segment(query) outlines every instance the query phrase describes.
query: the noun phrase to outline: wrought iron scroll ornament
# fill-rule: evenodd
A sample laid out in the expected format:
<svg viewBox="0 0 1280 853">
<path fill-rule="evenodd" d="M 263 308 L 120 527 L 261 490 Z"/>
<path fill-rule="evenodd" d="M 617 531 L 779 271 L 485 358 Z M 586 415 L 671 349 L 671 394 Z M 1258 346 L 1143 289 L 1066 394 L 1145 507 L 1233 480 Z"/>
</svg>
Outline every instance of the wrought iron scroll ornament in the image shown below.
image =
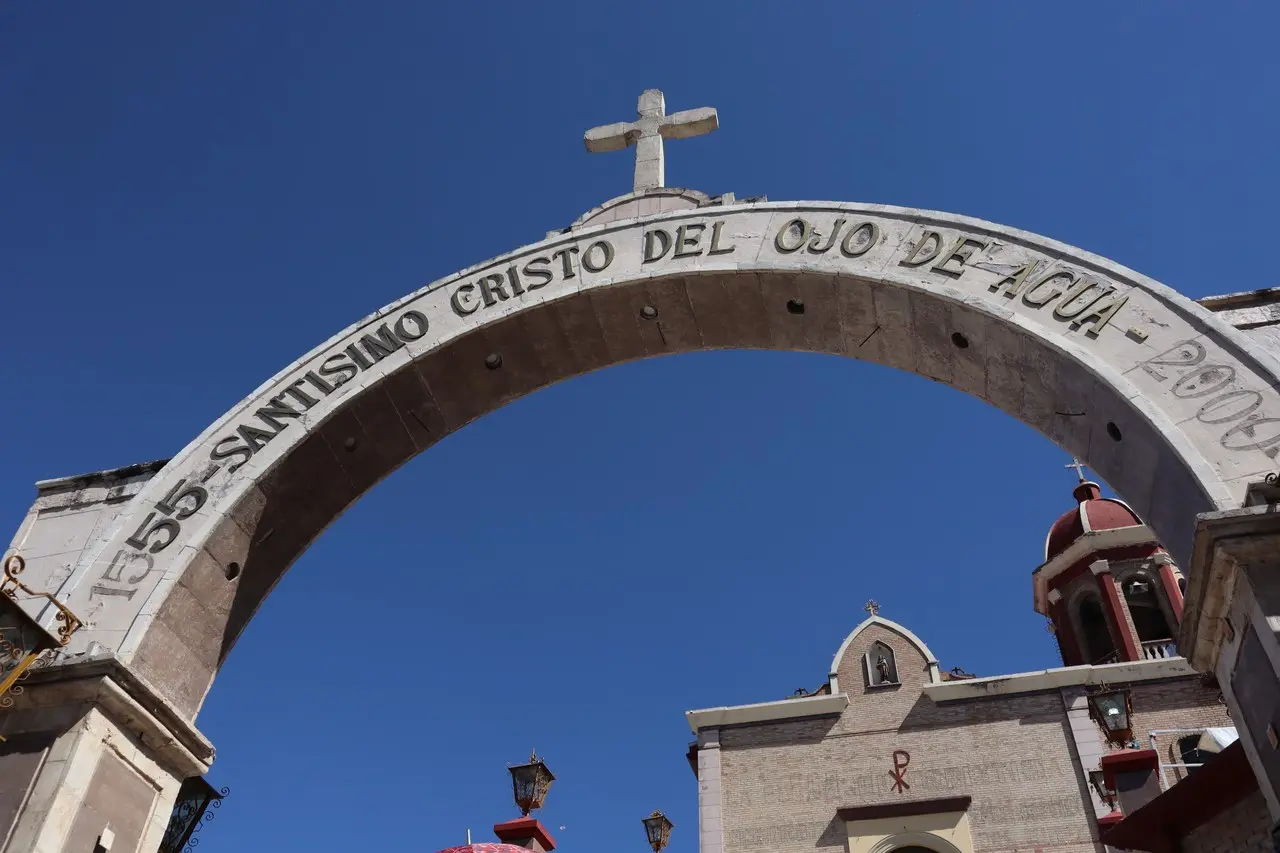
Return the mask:
<svg viewBox="0 0 1280 853">
<path fill-rule="evenodd" d="M 59 645 L 65 647 L 69 642 L 72 636 L 84 623 L 52 594 L 38 591 L 32 589 L 19 580 L 18 576 L 25 570 L 25 561 L 19 554 L 13 554 L 4 560 L 3 569 L 4 580 L 0 582 L 0 591 L 13 600 L 17 601 L 17 593 L 20 591 L 31 597 L 42 598 L 50 602 L 57 610 L 56 620 L 59 624 L 58 631 Z"/>
<path fill-rule="evenodd" d="M 227 787 L 216 790 L 202 777 L 193 777 L 184 780 L 157 853 L 192 853 L 198 847 L 200 839 L 196 834 L 215 818 L 217 809 L 221 808 L 223 798 L 230 794 Z"/>
<path fill-rule="evenodd" d="M 24 691 L 17 682 L 26 677 L 31 670 L 49 662 L 43 655 L 51 649 L 65 647 L 83 623 L 74 613 L 51 594 L 37 591 L 26 585 L 19 577 L 25 569 L 25 562 L 19 554 L 12 554 L 4 559 L 0 581 L 0 709 L 11 707 L 15 697 Z M 19 606 L 19 592 L 29 598 L 39 598 L 47 601 L 56 609 L 57 633 L 56 638 L 42 627 Z"/>
</svg>

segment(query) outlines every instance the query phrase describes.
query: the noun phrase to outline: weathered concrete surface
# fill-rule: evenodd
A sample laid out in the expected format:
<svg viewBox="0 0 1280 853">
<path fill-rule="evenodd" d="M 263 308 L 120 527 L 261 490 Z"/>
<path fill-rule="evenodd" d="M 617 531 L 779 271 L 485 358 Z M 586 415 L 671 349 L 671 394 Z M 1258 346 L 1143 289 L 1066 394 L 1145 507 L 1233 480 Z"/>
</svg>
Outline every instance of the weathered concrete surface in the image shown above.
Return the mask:
<svg viewBox="0 0 1280 853">
<path fill-rule="evenodd" d="M 1273 469 L 1280 450 L 1280 370 L 1274 357 L 1204 308 L 1149 279 L 1090 254 L 1030 234 L 967 218 L 880 206 L 807 202 L 716 205 L 586 225 L 434 283 L 345 330 L 274 377 L 200 435 L 139 491 L 119 517 L 91 528 L 70 571 L 48 585 L 91 623 L 78 637 L 113 649 L 186 713 L 194 715 L 232 643 L 285 570 L 314 537 L 375 482 L 442 437 L 514 398 L 565 378 L 632 359 L 713 348 L 774 348 L 838 353 L 915 372 L 979 397 L 1030 425 L 1084 461 L 1127 499 L 1182 562 L 1188 557 L 1196 513 L 1238 506 L 1246 483 Z"/>
<path fill-rule="evenodd" d="M 1216 675 L 1245 751 L 1274 820 L 1280 821 L 1280 753 L 1273 744 L 1277 725 L 1276 709 L 1280 707 L 1280 507 L 1275 502 L 1201 515 L 1196 528 L 1193 562 L 1188 577 L 1187 600 L 1179 636 L 1179 650 L 1198 670 Z"/>
<path fill-rule="evenodd" d="M 210 743 L 157 692 L 103 649 L 33 672 L 11 707 L 0 714 L 0 781 L 0 848 L 17 853 L 58 853 L 93 850 L 106 830 L 115 834 L 114 850 L 156 850 L 165 830 L 182 779 L 206 773 L 215 753 Z"/>
</svg>

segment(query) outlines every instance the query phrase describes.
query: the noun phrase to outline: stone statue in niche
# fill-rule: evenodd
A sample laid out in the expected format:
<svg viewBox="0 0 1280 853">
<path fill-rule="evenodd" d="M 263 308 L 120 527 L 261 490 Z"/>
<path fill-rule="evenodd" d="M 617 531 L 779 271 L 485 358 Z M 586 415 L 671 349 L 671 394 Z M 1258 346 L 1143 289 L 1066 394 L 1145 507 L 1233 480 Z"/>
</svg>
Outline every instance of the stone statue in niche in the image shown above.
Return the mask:
<svg viewBox="0 0 1280 853">
<path fill-rule="evenodd" d="M 899 684 L 896 666 L 896 660 L 893 650 L 884 643 L 877 641 L 871 647 L 865 655 L 865 662 L 869 686 L 874 687 L 895 685 Z"/>
</svg>

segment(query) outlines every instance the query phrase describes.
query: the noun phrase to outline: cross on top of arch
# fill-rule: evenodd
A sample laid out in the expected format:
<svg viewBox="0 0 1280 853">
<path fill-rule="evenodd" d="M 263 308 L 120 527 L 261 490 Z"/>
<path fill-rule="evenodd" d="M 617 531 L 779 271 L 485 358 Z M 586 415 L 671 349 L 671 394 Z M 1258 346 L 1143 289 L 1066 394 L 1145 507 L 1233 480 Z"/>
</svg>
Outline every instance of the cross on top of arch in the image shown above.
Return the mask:
<svg viewBox="0 0 1280 853">
<path fill-rule="evenodd" d="M 585 133 L 584 140 L 587 150 L 592 153 L 615 151 L 635 145 L 636 156 L 633 191 L 638 193 L 663 187 L 665 183 L 664 139 L 683 139 L 706 134 L 718 129 L 718 114 L 715 108 L 705 107 L 666 114 L 664 94 L 655 88 L 644 91 L 639 97 L 636 121 L 615 123 L 592 128 Z"/>
<path fill-rule="evenodd" d="M 873 599 L 867 602 L 864 606 L 864 610 L 872 616 L 878 616 L 880 605 Z"/>
</svg>

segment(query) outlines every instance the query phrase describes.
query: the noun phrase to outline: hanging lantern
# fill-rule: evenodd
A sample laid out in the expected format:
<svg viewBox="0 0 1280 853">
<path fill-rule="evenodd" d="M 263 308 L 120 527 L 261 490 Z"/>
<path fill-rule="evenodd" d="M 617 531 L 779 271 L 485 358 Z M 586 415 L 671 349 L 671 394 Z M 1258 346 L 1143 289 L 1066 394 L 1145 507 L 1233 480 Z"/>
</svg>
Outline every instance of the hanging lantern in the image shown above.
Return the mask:
<svg viewBox="0 0 1280 853">
<path fill-rule="evenodd" d="M 1105 778 L 1105 772 L 1101 768 L 1088 772 L 1090 783 L 1099 796 L 1108 807 L 1114 811 L 1115 805 L 1116 792 L 1110 789 L 1107 785 Z"/>
<path fill-rule="evenodd" d="M 1102 727 L 1110 740 L 1114 743 L 1126 743 L 1129 739 L 1131 728 L 1130 718 L 1132 713 L 1130 693 L 1127 689 L 1109 689 L 1104 686 L 1098 690 L 1088 695 L 1088 702 L 1092 716 Z"/>
</svg>

